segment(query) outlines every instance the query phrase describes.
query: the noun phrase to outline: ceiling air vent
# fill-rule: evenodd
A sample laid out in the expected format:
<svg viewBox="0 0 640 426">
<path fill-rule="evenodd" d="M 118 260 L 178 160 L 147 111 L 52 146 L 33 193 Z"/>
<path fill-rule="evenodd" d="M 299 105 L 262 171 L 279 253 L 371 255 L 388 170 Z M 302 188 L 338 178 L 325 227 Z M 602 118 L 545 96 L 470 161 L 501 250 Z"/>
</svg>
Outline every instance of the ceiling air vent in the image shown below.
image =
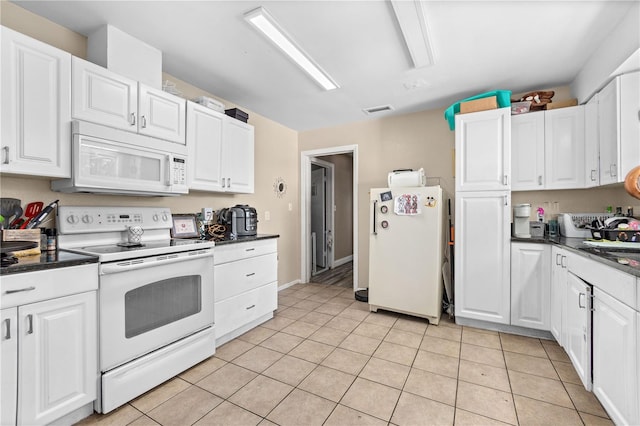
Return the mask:
<svg viewBox="0 0 640 426">
<path fill-rule="evenodd" d="M 379 106 L 367 108 L 363 109 L 364 112 L 368 114 L 373 114 L 388 111 L 392 111 L 393 107 L 390 105 L 382 105 L 384 106 Z"/>
</svg>

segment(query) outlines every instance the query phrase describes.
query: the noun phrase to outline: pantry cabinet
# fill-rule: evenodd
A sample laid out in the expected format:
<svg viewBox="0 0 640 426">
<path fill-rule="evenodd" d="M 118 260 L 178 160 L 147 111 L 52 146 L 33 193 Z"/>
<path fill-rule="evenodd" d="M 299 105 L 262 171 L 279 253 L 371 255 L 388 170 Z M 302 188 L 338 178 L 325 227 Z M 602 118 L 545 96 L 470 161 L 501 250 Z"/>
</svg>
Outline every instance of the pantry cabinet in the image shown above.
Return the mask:
<svg viewBox="0 0 640 426">
<path fill-rule="evenodd" d="M 614 183 L 623 182 L 628 172 L 640 163 L 640 121 L 638 114 L 640 107 L 640 72 L 618 75 L 598 93 L 598 110 L 600 169 L 600 184 L 604 185 Z"/>
<path fill-rule="evenodd" d="M 262 240 L 224 244 L 216 247 L 214 274 L 214 285 L 216 345 L 221 345 L 238 336 L 273 317 L 273 311 L 277 309 L 277 238 L 271 238 Z"/>
<path fill-rule="evenodd" d="M 1 71 L 0 90 L 2 94 L 0 103 L 2 118 L 1 134 L 2 146 L 0 172 L 62 178 L 70 177 L 71 169 L 71 54 L 1 26 Z"/>
<path fill-rule="evenodd" d="M 100 66 L 73 56 L 72 65 L 72 114 L 73 118 L 92 122 L 170 141 L 185 145 L 186 125 L 186 100 L 122 76 Z"/>
<path fill-rule="evenodd" d="M 550 330 L 550 293 L 551 287 L 550 280 L 551 276 L 550 263 L 551 247 L 547 244 L 511 242 L 511 325 L 542 330 Z"/>
<path fill-rule="evenodd" d="M 192 102 L 187 102 L 187 144 L 189 152 L 189 182 L 190 189 L 219 192 L 254 193 L 254 127 L 221 113 Z"/>
</svg>

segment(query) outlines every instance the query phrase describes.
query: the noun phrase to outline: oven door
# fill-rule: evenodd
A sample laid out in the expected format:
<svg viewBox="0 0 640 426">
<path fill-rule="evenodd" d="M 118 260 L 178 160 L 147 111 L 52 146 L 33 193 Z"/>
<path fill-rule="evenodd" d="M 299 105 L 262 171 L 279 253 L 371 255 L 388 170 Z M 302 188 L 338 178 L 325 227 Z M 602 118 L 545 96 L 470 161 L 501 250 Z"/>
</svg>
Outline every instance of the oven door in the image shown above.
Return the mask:
<svg viewBox="0 0 640 426">
<path fill-rule="evenodd" d="M 100 316 L 100 363 L 102 373 L 192 334 L 206 327 L 212 326 L 214 321 L 213 284 L 213 249 L 201 250 L 106 263 L 100 264 L 100 285 L 99 294 Z"/>
</svg>

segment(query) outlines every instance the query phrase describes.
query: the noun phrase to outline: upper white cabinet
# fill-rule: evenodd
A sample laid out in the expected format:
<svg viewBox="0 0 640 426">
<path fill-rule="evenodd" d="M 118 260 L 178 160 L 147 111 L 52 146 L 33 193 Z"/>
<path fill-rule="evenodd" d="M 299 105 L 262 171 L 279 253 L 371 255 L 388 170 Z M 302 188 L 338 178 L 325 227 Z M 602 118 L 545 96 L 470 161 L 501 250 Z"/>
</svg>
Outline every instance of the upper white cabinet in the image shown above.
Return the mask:
<svg viewBox="0 0 640 426">
<path fill-rule="evenodd" d="M 551 276 L 550 267 L 550 256 L 551 248 L 549 244 L 521 243 L 512 242 L 511 247 L 511 325 L 544 330 L 550 330 L 550 281 Z"/>
<path fill-rule="evenodd" d="M 545 146 L 544 123 L 544 111 L 541 111 L 511 116 L 512 140 L 512 181 L 511 188 L 513 191 L 524 190 L 537 190 L 544 189 L 545 169 Z"/>
<path fill-rule="evenodd" d="M 511 160 L 511 124 L 510 107 L 473 113 L 456 115 L 455 145 L 456 149 L 456 191 L 510 190 Z"/>
<path fill-rule="evenodd" d="M 612 183 L 623 182 L 628 172 L 640 163 L 640 118 L 637 113 L 640 109 L 640 72 L 635 72 L 616 77 L 598 93 L 598 113 L 599 135 L 600 165 L 600 184 L 604 185 Z"/>
<path fill-rule="evenodd" d="M 585 132 L 585 187 L 588 188 L 598 186 L 600 183 L 599 145 L 598 103 L 598 95 L 596 94 L 584 105 L 585 125 L 584 124 Z"/>
<path fill-rule="evenodd" d="M 152 88 L 117 74 L 105 68 L 73 56 L 72 65 L 72 89 L 73 94 L 72 111 L 73 118 L 89 121 L 178 143 L 184 145 L 186 132 L 186 100 L 157 89 Z"/>
<path fill-rule="evenodd" d="M 584 187 L 585 150 L 584 145 L 584 106 L 577 106 L 545 111 L 545 189 L 575 189 Z"/>
<path fill-rule="evenodd" d="M 1 108 L 2 120 L 1 133 L 2 147 L 0 171 L 4 173 L 11 173 L 53 177 L 70 177 L 71 127 L 71 54 L 4 27 L 1 27 Z"/>
<path fill-rule="evenodd" d="M 189 189 L 209 191 L 221 191 L 239 193 L 254 193 L 254 128 L 250 125 L 192 102 L 187 102 L 187 144 L 189 152 Z"/>
</svg>

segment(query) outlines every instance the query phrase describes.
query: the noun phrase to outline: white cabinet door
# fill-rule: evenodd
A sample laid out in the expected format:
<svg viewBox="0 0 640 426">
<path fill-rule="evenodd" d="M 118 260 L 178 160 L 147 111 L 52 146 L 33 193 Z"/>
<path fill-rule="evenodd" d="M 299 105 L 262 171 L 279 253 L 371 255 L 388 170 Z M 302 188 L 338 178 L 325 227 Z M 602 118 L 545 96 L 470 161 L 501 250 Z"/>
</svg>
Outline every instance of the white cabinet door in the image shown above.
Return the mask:
<svg viewBox="0 0 640 426">
<path fill-rule="evenodd" d="M 598 120 L 599 142 L 600 170 L 600 184 L 604 185 L 618 182 L 620 178 L 619 175 L 619 161 L 618 154 L 620 149 L 619 144 L 619 96 L 619 79 L 615 78 L 597 94 L 598 98 Z"/>
<path fill-rule="evenodd" d="M 595 287 L 594 294 L 593 333 L 593 391 L 615 424 L 639 424 L 638 405 L 640 398 L 637 379 L 638 375 L 637 347 L 636 312 L 629 307 L 618 301 L 606 293 Z"/>
<path fill-rule="evenodd" d="M 486 192 L 458 192 L 456 198 L 455 224 L 457 240 L 455 246 L 455 268 L 456 316 L 506 324 L 510 322 L 510 193 L 506 191 L 488 191 Z"/>
<path fill-rule="evenodd" d="M 585 187 L 589 188 L 597 186 L 600 184 L 599 149 L 598 118 L 598 94 L 595 94 L 584 107 L 585 121 L 584 127 L 585 131 Z"/>
<path fill-rule="evenodd" d="M 536 112 L 511 116 L 512 141 L 511 146 L 512 159 L 511 164 L 512 174 L 511 191 L 528 190 L 539 190 L 544 188 L 545 172 L 544 174 L 545 161 L 544 157 L 545 153 L 544 140 L 545 142 L 544 127 L 545 111 Z"/>
<path fill-rule="evenodd" d="M 499 109 L 466 114 L 456 114 L 455 146 L 456 150 L 456 191 L 510 190 L 511 160 L 511 121 L 510 108 Z"/>
<path fill-rule="evenodd" d="M 18 365 L 18 351 L 17 308 L 8 308 L 0 311 L 1 331 L 0 344 L 0 356 L 1 360 L 0 373 L 0 381 L 1 385 L 0 394 L 1 399 L 0 424 L 5 425 L 12 425 L 16 424 L 17 403 Z"/>
<path fill-rule="evenodd" d="M 566 303 L 567 269 L 567 255 L 566 251 L 553 245 L 551 255 L 551 278 L 550 301 L 550 330 L 558 343 L 565 348 L 566 344 L 566 338 L 563 329 L 563 316 L 566 315 L 565 309 Z"/>
<path fill-rule="evenodd" d="M 97 361 L 97 325 L 96 292 L 87 292 L 22 306 L 18 308 L 18 315 L 21 326 L 20 333 L 19 374 L 21 385 L 19 389 L 18 424 L 27 424 L 32 425 L 49 423 L 91 402 L 96 399 L 98 374 Z"/>
<path fill-rule="evenodd" d="M 188 161 L 189 188 L 198 190 L 211 191 L 222 191 L 222 128 L 225 115 L 192 102 L 187 102 L 187 145 L 189 154 Z"/>
<path fill-rule="evenodd" d="M 178 143 L 184 145 L 186 132 L 186 103 L 185 99 L 179 97 L 163 91 L 139 84 L 138 89 L 139 102 L 138 107 L 138 132 L 150 136 Z"/>
<path fill-rule="evenodd" d="M 584 187 L 585 153 L 584 130 L 584 106 L 577 106 L 545 111 L 545 189 L 575 189 Z"/>
<path fill-rule="evenodd" d="M 550 246 L 546 244 L 524 243 L 515 243 L 511 243 L 511 325 L 543 330 L 550 330 L 550 277 Z"/>
<path fill-rule="evenodd" d="M 228 118 L 224 120 L 223 131 L 223 139 L 222 154 L 223 162 L 222 166 L 223 170 L 223 179 L 226 178 L 226 183 L 222 183 L 226 191 L 238 193 L 254 193 L 254 127 L 233 118 Z"/>
<path fill-rule="evenodd" d="M 55 177 L 70 177 L 71 133 L 71 54 L 1 26 L 1 99 L 0 104 L 2 113 L 1 122 L 2 158 L 0 166 L 0 172 Z"/>
<path fill-rule="evenodd" d="M 99 124 L 135 132 L 137 131 L 138 85 L 136 81 L 123 77 L 100 66 L 73 56 L 72 61 L 72 114 L 73 118 L 89 121 Z"/>
<path fill-rule="evenodd" d="M 565 349 L 574 367 L 586 390 L 591 390 L 591 297 L 592 291 L 590 286 L 571 272 L 570 271 L 567 275 L 566 295 L 566 314 L 563 318 L 565 321 L 564 327 L 566 331 L 566 344 Z"/>
</svg>

